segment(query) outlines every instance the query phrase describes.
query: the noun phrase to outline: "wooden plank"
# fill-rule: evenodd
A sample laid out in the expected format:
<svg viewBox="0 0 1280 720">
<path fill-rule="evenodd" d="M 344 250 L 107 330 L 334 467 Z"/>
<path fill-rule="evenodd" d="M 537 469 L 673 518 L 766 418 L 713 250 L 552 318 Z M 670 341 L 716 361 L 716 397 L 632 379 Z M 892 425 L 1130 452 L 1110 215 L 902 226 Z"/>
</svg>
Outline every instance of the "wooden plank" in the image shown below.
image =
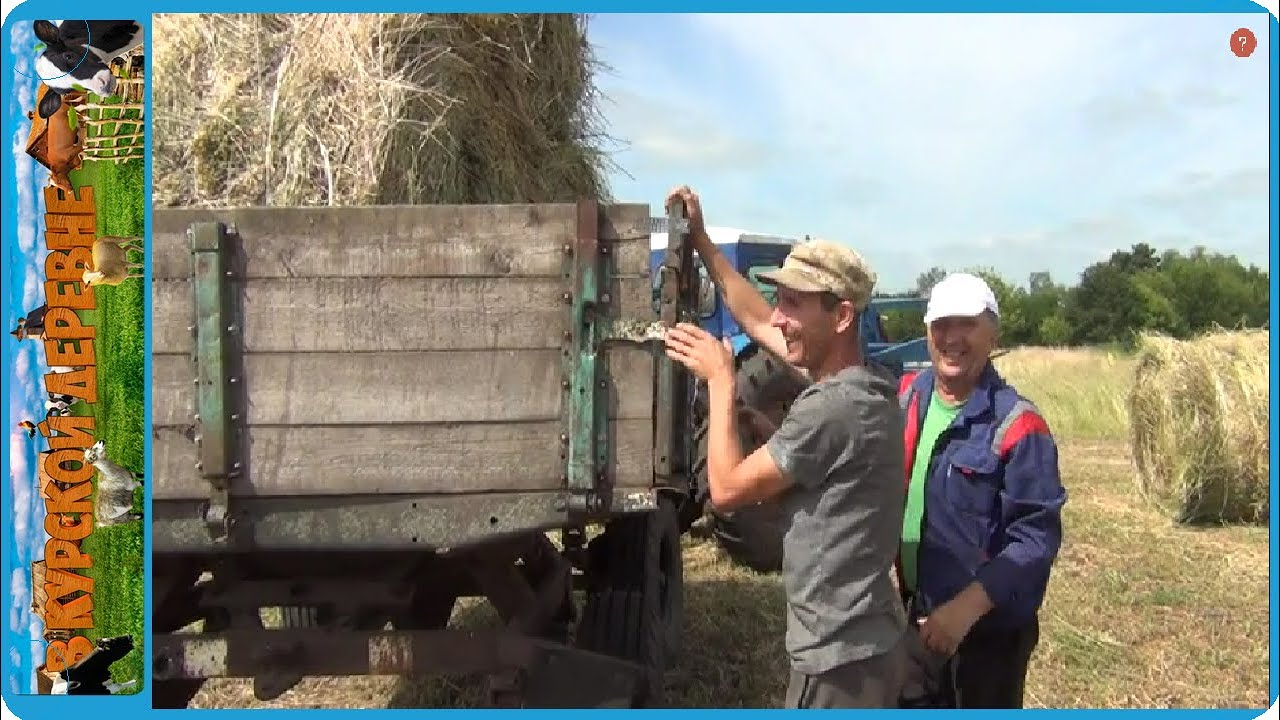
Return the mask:
<svg viewBox="0 0 1280 720">
<path fill-rule="evenodd" d="M 234 495 L 274 496 L 397 493 L 446 494 L 554 490 L 562 488 L 565 463 L 559 437 L 562 431 L 558 421 L 513 424 L 486 424 L 314 426 L 310 425 L 247 427 L 248 460 L 242 480 L 231 487 Z M 207 497 L 210 487 L 195 468 L 196 446 L 182 427 L 157 427 L 153 437 L 153 465 L 151 491 L 157 500 Z M 618 487 L 649 487 L 652 482 L 652 428 L 644 418 L 611 422 L 611 457 L 606 470 Z"/>
<path fill-rule="evenodd" d="M 242 240 L 248 278 L 318 277 L 445 277 L 454 276 L 533 277 L 562 276 L 565 244 L 572 244 L 576 234 L 576 207 L 572 204 L 538 205 L 437 205 L 425 206 L 190 209 L 154 209 L 151 254 L 153 279 L 187 278 L 191 275 L 186 230 L 194 222 L 218 221 L 235 225 Z M 599 237 L 614 248 L 616 273 L 627 275 L 647 274 L 649 250 L 648 205 L 639 204 L 603 206 Z"/>
<path fill-rule="evenodd" d="M 306 278 L 253 280 L 246 283 L 239 299 L 244 311 L 242 329 L 246 352 L 318 352 L 560 348 L 568 320 L 562 295 L 567 287 L 563 278 L 503 278 L 459 277 L 455 278 Z M 163 280 L 153 283 L 152 322 L 153 353 L 190 353 L 193 348 L 191 283 L 187 280 Z M 640 320 L 654 320 L 650 280 L 638 277 L 613 280 L 610 291 L 616 301 L 609 316 Z"/>
<path fill-rule="evenodd" d="M 262 353 L 245 355 L 245 375 L 238 384 L 249 398 L 242 423 L 288 425 L 459 422 L 506 422 L 558 419 L 562 402 L 560 350 L 427 351 L 388 353 Z M 652 415 L 653 351 L 632 345 L 610 345 L 600 356 L 609 366 L 608 407 L 612 418 L 631 419 L 648 418 Z M 189 355 L 159 354 L 153 356 L 153 425 L 184 425 L 192 422 L 194 363 Z"/>
<path fill-rule="evenodd" d="M 239 499 L 236 512 L 254 550 L 370 550 L 376 549 L 424 551 L 444 547 L 457 550 L 518 534 L 562 527 L 567 518 L 562 492 L 467 495 L 331 495 Z M 152 530 L 152 549 L 156 554 L 217 551 L 201 518 L 202 499 L 155 501 L 149 519 Z M 635 513 L 656 508 L 654 492 L 620 489 L 614 491 L 608 505 L 611 512 Z"/>
</svg>

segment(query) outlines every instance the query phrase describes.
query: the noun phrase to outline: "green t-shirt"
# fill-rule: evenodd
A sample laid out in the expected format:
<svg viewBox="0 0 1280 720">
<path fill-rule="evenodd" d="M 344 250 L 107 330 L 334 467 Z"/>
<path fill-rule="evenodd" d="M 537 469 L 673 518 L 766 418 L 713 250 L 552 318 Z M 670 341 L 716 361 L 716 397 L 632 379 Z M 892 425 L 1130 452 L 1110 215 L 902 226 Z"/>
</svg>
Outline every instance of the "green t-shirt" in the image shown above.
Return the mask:
<svg viewBox="0 0 1280 720">
<path fill-rule="evenodd" d="M 901 547 L 901 562 L 906 589 L 914 591 L 917 581 L 917 558 L 922 530 L 926 481 L 935 443 L 942 433 L 960 412 L 962 405 L 949 405 L 934 391 L 915 451 L 904 516 Z"/>
</svg>

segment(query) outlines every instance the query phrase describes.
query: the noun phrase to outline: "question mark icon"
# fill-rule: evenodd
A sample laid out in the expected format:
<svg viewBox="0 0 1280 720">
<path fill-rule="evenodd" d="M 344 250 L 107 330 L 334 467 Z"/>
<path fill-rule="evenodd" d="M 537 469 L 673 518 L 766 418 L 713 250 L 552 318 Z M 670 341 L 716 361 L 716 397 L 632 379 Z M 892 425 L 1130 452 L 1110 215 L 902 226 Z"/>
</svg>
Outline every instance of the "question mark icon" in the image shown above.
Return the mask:
<svg viewBox="0 0 1280 720">
<path fill-rule="evenodd" d="M 1244 58 L 1252 55 L 1257 45 L 1257 41 L 1256 37 L 1252 31 L 1246 28 L 1239 28 L 1231 35 L 1231 51 L 1238 57 Z"/>
</svg>

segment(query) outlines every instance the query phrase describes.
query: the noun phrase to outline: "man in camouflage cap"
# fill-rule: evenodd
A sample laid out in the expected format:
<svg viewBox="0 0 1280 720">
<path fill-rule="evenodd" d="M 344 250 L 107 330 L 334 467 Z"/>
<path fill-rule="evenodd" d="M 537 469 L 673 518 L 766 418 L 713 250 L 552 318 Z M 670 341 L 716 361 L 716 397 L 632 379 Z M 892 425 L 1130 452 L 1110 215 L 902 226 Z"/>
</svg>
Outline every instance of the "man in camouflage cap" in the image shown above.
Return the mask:
<svg viewBox="0 0 1280 720">
<path fill-rule="evenodd" d="M 788 602 L 786 645 L 792 668 L 786 703 L 791 708 L 896 707 L 907 670 L 906 620 L 892 577 L 903 516 L 903 422 L 893 375 L 864 361 L 858 329 L 877 277 L 854 250 L 821 239 L 796 245 L 780 269 L 759 276 L 778 290 L 776 308 L 716 248 L 707 234 L 698 197 L 687 187 L 674 189 L 667 202 L 684 201 L 692 242 L 737 323 L 762 347 L 808 373 L 812 383 L 800 394 L 765 445 L 744 457 L 737 430 L 735 372 L 731 346 L 694 325 L 682 324 L 667 333 L 667 353 L 708 384 L 710 417 L 707 468 L 711 504 L 723 511 L 762 501 L 777 500 L 790 522 L 783 543 L 783 582 Z"/>
</svg>

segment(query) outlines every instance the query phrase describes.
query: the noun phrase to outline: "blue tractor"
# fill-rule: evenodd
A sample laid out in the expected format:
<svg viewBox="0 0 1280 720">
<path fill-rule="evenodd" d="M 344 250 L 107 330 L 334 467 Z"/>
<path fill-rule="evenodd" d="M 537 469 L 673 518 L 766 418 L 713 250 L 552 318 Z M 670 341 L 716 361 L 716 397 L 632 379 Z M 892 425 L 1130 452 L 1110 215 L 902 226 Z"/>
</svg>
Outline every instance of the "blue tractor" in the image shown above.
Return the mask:
<svg viewBox="0 0 1280 720">
<path fill-rule="evenodd" d="M 786 528 L 776 504 L 764 503 L 725 514 L 706 505 L 706 433 L 705 388 L 699 387 L 690 414 L 693 456 L 689 464 L 695 489 L 682 510 L 682 529 L 687 529 L 706 513 L 708 529 L 734 561 L 763 573 L 781 570 L 781 541 Z M 776 425 L 808 381 L 769 353 L 761 351 L 732 318 L 697 256 L 693 258 L 699 272 L 698 323 L 717 337 L 730 337 L 734 349 L 738 374 L 738 404 L 760 411 Z M 860 330 L 865 358 L 885 366 L 898 377 L 905 371 L 929 364 L 924 338 L 888 338 L 881 313 L 898 310 L 923 310 L 925 298 L 874 298 L 862 318 Z M 706 228 L 713 242 L 743 276 L 755 281 L 766 298 L 773 301 L 773 288 L 757 280 L 759 273 L 779 268 L 792 248 L 800 239 L 754 233 L 732 228 L 712 227 Z M 655 308 L 658 301 L 656 279 L 668 247 L 665 217 L 651 219 L 651 268 L 655 283 Z M 768 439 L 753 434 L 748 423 L 738 422 L 745 452 L 752 452 Z"/>
<path fill-rule="evenodd" d="M 904 369 L 928 364 L 929 360 L 923 337 L 891 340 L 885 332 L 882 313 L 897 310 L 923 310 L 925 299 L 914 297 L 896 298 L 874 298 L 863 316 L 860 330 L 865 356 L 891 369 L 898 376 Z M 802 240 L 787 237 L 754 233 L 728 227 L 708 227 L 707 231 L 713 241 L 740 273 L 757 283 L 758 289 L 772 302 L 773 288 L 756 280 L 759 274 L 780 267 L 793 246 Z M 755 345 L 738 325 L 715 290 L 700 261 L 694 258 L 700 273 L 700 288 L 699 325 L 718 337 L 730 336 L 736 354 L 741 358 L 755 353 Z M 654 298 L 657 303 L 657 270 L 665 255 L 667 247 L 666 218 L 652 218 L 650 267 L 655 279 Z"/>
</svg>

